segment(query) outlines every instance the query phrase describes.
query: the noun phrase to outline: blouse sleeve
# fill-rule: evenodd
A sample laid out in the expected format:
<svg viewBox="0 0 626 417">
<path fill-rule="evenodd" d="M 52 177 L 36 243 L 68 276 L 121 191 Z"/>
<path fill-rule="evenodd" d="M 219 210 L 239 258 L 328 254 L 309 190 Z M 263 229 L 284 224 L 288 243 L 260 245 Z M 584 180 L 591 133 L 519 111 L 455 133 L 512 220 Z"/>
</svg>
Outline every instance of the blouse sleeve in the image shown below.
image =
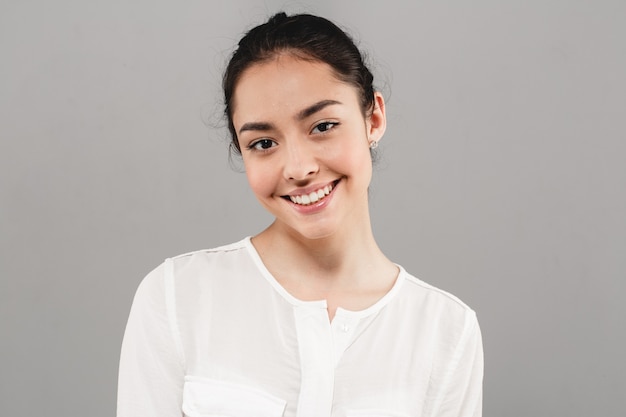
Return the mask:
<svg viewBox="0 0 626 417">
<path fill-rule="evenodd" d="M 171 259 L 149 274 L 141 283 L 134 298 L 126 328 L 121 351 L 118 385 L 117 417 L 163 417 L 182 416 L 181 405 L 184 380 L 184 360 L 176 325 L 174 295 L 169 293 L 173 290 L 173 276 L 168 284 L 168 271 L 171 266 Z"/>
<path fill-rule="evenodd" d="M 483 371 L 483 350 L 481 333 L 476 316 L 473 312 L 467 317 L 462 336 L 457 346 L 454 359 L 451 363 L 447 377 L 437 404 L 428 415 L 440 417 L 482 417 Z"/>
</svg>

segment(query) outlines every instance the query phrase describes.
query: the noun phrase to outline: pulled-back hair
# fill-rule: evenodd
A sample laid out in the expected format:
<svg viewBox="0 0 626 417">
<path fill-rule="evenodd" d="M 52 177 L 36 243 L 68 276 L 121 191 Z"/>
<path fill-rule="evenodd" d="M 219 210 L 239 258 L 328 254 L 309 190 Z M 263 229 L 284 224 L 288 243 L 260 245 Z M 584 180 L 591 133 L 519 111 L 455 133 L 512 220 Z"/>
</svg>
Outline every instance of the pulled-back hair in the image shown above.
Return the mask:
<svg viewBox="0 0 626 417">
<path fill-rule="evenodd" d="M 365 64 L 362 54 L 349 35 L 327 19 L 307 14 L 288 16 L 282 12 L 274 15 L 265 23 L 251 29 L 240 41 L 228 64 L 223 77 L 223 82 L 225 113 L 231 137 L 231 149 L 238 153 L 241 152 L 233 122 L 233 97 L 236 86 L 243 72 L 254 64 L 270 60 L 283 53 L 289 53 L 306 60 L 320 61 L 329 65 L 339 80 L 355 87 L 359 93 L 360 103 L 364 116 L 370 113 L 374 105 L 373 75 Z"/>
</svg>

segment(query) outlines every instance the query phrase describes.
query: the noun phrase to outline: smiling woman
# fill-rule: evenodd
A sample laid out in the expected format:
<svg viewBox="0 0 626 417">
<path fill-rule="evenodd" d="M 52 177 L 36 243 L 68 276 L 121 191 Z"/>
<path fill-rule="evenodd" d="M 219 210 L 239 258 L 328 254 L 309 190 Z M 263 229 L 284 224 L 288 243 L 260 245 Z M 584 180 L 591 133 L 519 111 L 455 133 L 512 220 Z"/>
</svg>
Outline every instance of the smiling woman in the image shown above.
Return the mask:
<svg viewBox="0 0 626 417">
<path fill-rule="evenodd" d="M 482 343 L 475 313 L 455 297 L 417 279 L 389 260 L 378 248 L 371 229 L 367 192 L 372 174 L 371 152 L 386 131 L 385 99 L 372 88 L 373 78 L 352 40 L 334 24 L 317 16 L 278 14 L 246 34 L 233 55 L 224 76 L 225 107 L 234 149 L 241 153 L 248 181 L 258 200 L 276 219 L 263 232 L 234 244 L 168 259 L 144 279 L 135 297 L 122 347 L 117 416 L 229 415 L 236 416 L 480 416 L 482 407 Z"/>
<path fill-rule="evenodd" d="M 379 141 L 385 130 L 384 102 L 381 95 L 375 92 L 375 107 L 365 115 L 359 106 L 358 89 L 336 78 L 330 65 L 322 62 L 305 60 L 287 51 L 245 70 L 240 77 L 233 97 L 236 104 L 232 116 L 249 183 L 258 200 L 276 219 L 273 225 L 254 240 L 257 247 L 264 248 L 268 238 L 275 239 L 287 234 L 293 239 L 321 242 L 321 238 L 332 238 L 335 243 L 340 235 L 345 239 L 371 239 L 369 220 L 367 190 L 370 182 L 372 166 L 368 143 Z M 388 261 L 380 259 L 388 280 L 394 280 L 398 270 Z M 268 251 L 266 257 L 273 258 L 273 252 Z M 271 106 L 266 104 L 271 96 Z"/>
</svg>

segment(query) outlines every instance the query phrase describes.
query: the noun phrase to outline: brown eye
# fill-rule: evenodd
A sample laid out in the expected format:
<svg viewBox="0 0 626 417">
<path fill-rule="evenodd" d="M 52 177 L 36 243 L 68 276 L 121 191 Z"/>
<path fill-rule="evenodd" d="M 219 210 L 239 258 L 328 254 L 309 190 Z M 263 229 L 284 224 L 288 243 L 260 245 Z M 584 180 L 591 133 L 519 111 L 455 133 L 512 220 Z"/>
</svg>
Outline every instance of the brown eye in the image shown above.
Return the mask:
<svg viewBox="0 0 626 417">
<path fill-rule="evenodd" d="M 332 122 L 322 122 L 318 124 L 313 128 L 312 133 L 324 133 L 330 130 L 340 123 Z"/>
<path fill-rule="evenodd" d="M 256 141 L 249 145 L 248 148 L 251 149 L 260 151 L 264 151 L 269 149 L 277 145 L 273 140 L 267 139 L 262 139 L 257 141 Z"/>
</svg>

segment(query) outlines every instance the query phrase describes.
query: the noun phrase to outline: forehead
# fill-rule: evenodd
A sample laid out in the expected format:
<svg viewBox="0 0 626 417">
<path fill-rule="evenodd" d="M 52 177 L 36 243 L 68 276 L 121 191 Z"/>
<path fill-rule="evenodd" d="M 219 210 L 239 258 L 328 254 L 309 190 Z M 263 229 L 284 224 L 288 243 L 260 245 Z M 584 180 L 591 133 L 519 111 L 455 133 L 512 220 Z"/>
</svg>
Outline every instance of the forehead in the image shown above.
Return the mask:
<svg viewBox="0 0 626 417">
<path fill-rule="evenodd" d="M 236 85 L 233 100 L 233 120 L 235 124 L 246 122 L 250 119 L 263 119 L 277 115 L 286 116 L 294 114 L 313 103 L 323 100 L 335 100 L 349 105 L 353 104 L 358 106 L 358 98 L 356 88 L 338 79 L 330 65 L 319 61 L 306 60 L 290 55 L 280 55 L 270 60 L 255 64 L 244 71 Z"/>
</svg>

